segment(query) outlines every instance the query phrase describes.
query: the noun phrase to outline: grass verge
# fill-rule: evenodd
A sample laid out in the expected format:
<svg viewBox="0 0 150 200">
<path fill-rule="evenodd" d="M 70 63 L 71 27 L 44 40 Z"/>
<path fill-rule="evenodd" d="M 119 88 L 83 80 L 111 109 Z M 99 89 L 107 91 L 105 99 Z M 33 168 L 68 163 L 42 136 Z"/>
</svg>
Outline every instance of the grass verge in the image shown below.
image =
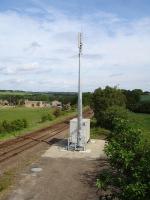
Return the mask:
<svg viewBox="0 0 150 200">
<path fill-rule="evenodd" d="M 99 127 L 92 127 L 91 130 L 91 139 L 105 139 L 109 132 L 109 130 Z"/>
<path fill-rule="evenodd" d="M 150 114 L 146 114 L 136 113 L 130 112 L 129 115 L 129 119 L 133 126 L 133 128 L 137 128 L 141 129 L 142 133 L 144 139 L 148 140 L 150 143 Z M 91 138 L 95 139 L 99 139 L 104 138 L 109 134 L 109 130 L 99 127 L 96 126 L 96 122 L 95 119 L 92 119 L 91 122 Z"/>
<path fill-rule="evenodd" d="M 4 172 L 5 173 L 1 176 L 0 177 L 0 192 L 4 191 L 5 190 L 12 185 L 13 182 L 15 177 L 15 173 L 12 171 L 11 170 Z"/>
<path fill-rule="evenodd" d="M 149 141 L 150 141 L 150 114 L 148 114 L 134 113 L 130 112 L 129 117 L 129 118 L 132 123 L 134 128 L 139 128 L 143 131 L 142 132 L 143 137 Z"/>
<path fill-rule="evenodd" d="M 11 120 L 24 118 L 27 119 L 29 126 L 26 128 L 22 130 L 8 133 L 1 133 L 0 136 L 0 141 L 3 141 L 14 138 L 18 136 L 23 135 L 30 132 L 35 131 L 39 129 L 45 128 L 45 127 L 56 124 L 68 118 L 69 117 L 73 117 L 76 113 L 76 111 L 75 110 L 67 111 L 63 111 L 61 115 L 53 120 L 52 121 L 48 121 L 41 123 L 41 119 L 42 115 L 49 114 L 50 114 L 54 111 L 51 109 L 45 109 L 21 108 L 10 108 L 8 109 L 0 109 L 0 121 L 4 120 L 5 119 L 11 121 Z"/>
</svg>

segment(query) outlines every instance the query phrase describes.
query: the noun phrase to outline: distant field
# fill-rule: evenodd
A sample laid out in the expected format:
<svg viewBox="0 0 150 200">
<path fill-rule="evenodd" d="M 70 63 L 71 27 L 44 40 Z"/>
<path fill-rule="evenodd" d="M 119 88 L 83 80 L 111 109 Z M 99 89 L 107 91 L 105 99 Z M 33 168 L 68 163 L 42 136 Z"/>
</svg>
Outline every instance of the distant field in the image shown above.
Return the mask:
<svg viewBox="0 0 150 200">
<path fill-rule="evenodd" d="M 140 102 L 144 102 L 147 101 L 145 102 L 149 101 L 150 103 L 150 95 L 142 95 L 140 100 L 142 101 Z"/>
<path fill-rule="evenodd" d="M 130 116 L 130 120 L 133 122 L 134 126 L 134 127 L 142 129 L 142 135 L 150 141 L 150 114 L 143 114 L 135 113 L 131 113 Z"/>
<path fill-rule="evenodd" d="M 40 121 L 42 115 L 47 114 L 52 112 L 52 109 L 48 108 L 26 108 L 18 107 L 12 108 L 14 107 L 10 108 L 10 107 L 8 108 L 0 108 L 0 121 L 5 120 L 12 121 L 12 120 L 25 118 L 26 119 L 29 121 L 30 125 L 34 125 L 36 123 Z"/>
<path fill-rule="evenodd" d="M 16 119 L 21 119 L 25 118 L 27 120 L 29 124 L 28 128 L 25 129 L 21 131 L 19 131 L 12 133 L 8 133 L 0 134 L 0 140 L 2 140 L 16 136 L 17 136 L 24 133 L 35 130 L 40 128 L 45 127 L 51 124 L 61 120 L 65 117 L 63 116 L 75 114 L 73 111 L 68 113 L 69 112 L 64 112 L 63 115 L 50 122 L 51 121 L 47 121 L 43 123 L 41 123 L 41 118 L 44 114 L 45 115 L 49 113 L 51 113 L 54 111 L 50 108 L 27 108 L 17 107 L 15 108 L 0 108 L 0 121 L 6 120 L 11 121 L 15 120 Z"/>
<path fill-rule="evenodd" d="M 0 95 L 11 95 L 9 96 L 16 95 L 23 95 L 21 96 L 26 95 L 33 95 L 31 93 L 25 92 L 10 92 L 8 91 L 4 92 L 0 91 Z"/>
<path fill-rule="evenodd" d="M 146 140 L 147 138 L 150 143 L 150 114 L 146 114 L 136 113 L 130 112 L 129 118 L 133 125 L 133 127 L 138 128 L 142 130 L 142 135 L 143 135 Z M 91 138 L 95 139 L 95 138 L 99 139 L 104 138 L 104 135 L 109 133 L 109 131 L 103 128 L 96 127 L 92 127 L 94 128 L 91 128 Z"/>
</svg>

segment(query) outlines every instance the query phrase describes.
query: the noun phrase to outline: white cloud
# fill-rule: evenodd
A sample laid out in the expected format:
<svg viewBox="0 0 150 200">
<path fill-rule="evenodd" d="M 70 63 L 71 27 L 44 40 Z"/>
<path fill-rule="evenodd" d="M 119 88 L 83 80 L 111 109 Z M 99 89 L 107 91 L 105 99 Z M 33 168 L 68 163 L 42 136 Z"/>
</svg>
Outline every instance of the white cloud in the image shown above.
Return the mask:
<svg viewBox="0 0 150 200">
<path fill-rule="evenodd" d="M 0 13 L 0 78 L 2 81 L 0 85 L 0 89 L 6 89 L 43 90 L 76 91 L 78 64 L 77 56 L 78 51 L 77 46 L 77 33 L 81 26 L 81 22 L 77 18 L 68 16 L 60 11 L 45 5 L 38 1 L 35 2 L 42 8 L 35 9 L 29 8 L 24 14 L 20 12 L 10 11 Z M 99 12 L 92 15 L 85 15 L 82 20 L 84 33 L 83 60 L 82 59 L 83 82 L 83 87 L 86 91 L 95 89 L 100 86 L 121 84 L 119 86 L 128 88 L 139 87 L 148 91 L 149 87 L 150 59 L 149 60 L 150 44 L 150 16 L 129 22 L 125 19 L 120 18 L 112 13 Z M 32 13 L 36 14 L 42 12 L 46 13 L 43 18 L 27 15 Z M 23 80 L 19 84 L 14 81 L 12 85 L 12 80 Z"/>
</svg>

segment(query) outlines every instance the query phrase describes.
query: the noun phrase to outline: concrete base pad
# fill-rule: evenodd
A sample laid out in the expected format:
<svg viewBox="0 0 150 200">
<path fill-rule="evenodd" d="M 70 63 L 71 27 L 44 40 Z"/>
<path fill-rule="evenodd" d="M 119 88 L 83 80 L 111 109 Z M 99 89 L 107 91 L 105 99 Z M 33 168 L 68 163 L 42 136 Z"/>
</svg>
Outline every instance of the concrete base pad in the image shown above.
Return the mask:
<svg viewBox="0 0 150 200">
<path fill-rule="evenodd" d="M 96 140 L 98 139 L 92 140 L 88 143 L 85 151 L 77 151 L 67 150 L 67 138 L 66 140 L 62 140 L 57 143 L 56 144 L 51 146 L 42 156 L 42 157 L 57 158 L 66 158 L 73 159 L 77 158 L 92 159 L 106 158 L 106 156 L 103 150 L 104 149 L 105 141 L 103 140 Z"/>
</svg>

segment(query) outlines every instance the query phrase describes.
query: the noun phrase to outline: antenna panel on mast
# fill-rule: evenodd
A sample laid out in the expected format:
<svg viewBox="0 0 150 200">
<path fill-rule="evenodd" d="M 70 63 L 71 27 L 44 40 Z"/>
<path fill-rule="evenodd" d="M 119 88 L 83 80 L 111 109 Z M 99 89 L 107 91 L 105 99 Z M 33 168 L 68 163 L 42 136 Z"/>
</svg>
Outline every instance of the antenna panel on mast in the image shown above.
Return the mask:
<svg viewBox="0 0 150 200">
<path fill-rule="evenodd" d="M 82 51 L 82 45 L 83 47 L 82 38 L 82 33 L 80 31 L 78 34 L 78 43 L 79 53 L 83 52 Z"/>
</svg>

